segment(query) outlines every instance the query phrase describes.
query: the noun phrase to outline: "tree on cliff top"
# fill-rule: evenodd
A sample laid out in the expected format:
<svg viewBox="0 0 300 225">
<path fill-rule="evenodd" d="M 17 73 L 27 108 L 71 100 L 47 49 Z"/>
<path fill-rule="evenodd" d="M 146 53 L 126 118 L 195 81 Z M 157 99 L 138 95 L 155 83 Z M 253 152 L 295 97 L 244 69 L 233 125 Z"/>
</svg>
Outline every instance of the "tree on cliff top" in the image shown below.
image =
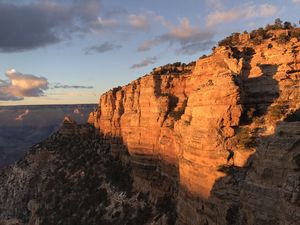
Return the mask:
<svg viewBox="0 0 300 225">
<path fill-rule="evenodd" d="M 288 21 L 283 22 L 280 18 L 276 18 L 278 19 L 275 19 L 274 24 L 269 24 L 264 28 L 261 27 L 250 32 L 250 40 L 251 40 L 253 44 L 257 45 L 262 43 L 262 41 L 268 39 L 272 37 L 273 38 L 272 32 L 268 32 L 270 31 L 275 30 L 288 30 L 288 35 L 287 39 L 289 40 L 290 38 L 295 37 L 299 39 L 300 41 L 300 30 L 296 25 L 292 25 L 292 23 Z M 219 42 L 218 41 L 218 46 L 233 46 L 241 44 L 240 33 L 233 33 Z M 282 40 L 282 37 L 277 36 L 279 37 L 274 37 L 280 41 Z M 248 34 L 247 30 L 244 34 Z"/>
</svg>

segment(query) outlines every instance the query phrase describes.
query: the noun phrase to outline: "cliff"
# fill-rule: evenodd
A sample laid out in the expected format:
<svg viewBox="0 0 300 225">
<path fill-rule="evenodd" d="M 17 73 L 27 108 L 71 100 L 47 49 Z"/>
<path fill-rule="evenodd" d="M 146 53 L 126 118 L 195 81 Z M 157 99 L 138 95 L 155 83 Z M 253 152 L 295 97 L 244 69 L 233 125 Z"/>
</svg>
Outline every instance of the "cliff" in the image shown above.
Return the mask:
<svg viewBox="0 0 300 225">
<path fill-rule="evenodd" d="M 90 115 L 90 121 L 111 143 L 111 153 L 119 156 L 129 152 L 134 171 L 134 186 L 140 190 L 151 190 L 154 199 L 167 193 L 176 201 L 178 219 L 177 224 L 297 224 L 300 220 L 299 165 L 300 141 L 299 124 L 300 90 L 299 86 L 300 68 L 300 42 L 295 38 L 283 43 L 271 37 L 255 44 L 243 36 L 240 43 L 230 46 L 218 46 L 210 56 L 199 59 L 192 70 L 179 74 L 173 70 L 163 74 L 151 73 L 125 86 L 111 90 L 101 96 L 98 111 Z M 228 166 L 226 160 L 228 154 L 227 149 L 234 150 L 234 166 Z M 284 118 L 293 114 L 296 119 L 288 121 Z"/>
<path fill-rule="evenodd" d="M 299 38 L 292 37 L 283 41 L 277 38 L 280 32 L 290 33 L 285 30 L 276 30 L 271 32 L 262 39 L 245 34 L 228 38 L 223 41 L 214 49 L 212 54 L 187 65 L 179 63 L 165 65 L 123 87 L 114 88 L 101 96 L 97 111 L 91 113 L 87 122 L 93 126 L 79 126 L 69 119 L 65 121 L 61 129 L 46 141 L 32 148 L 24 159 L 0 173 L 0 222 L 11 225 L 15 221 L 26 224 L 99 224 L 204 225 L 284 224 L 297 225 L 300 219 L 300 71 Z M 233 159 L 227 162 L 229 150 L 235 153 Z"/>
</svg>

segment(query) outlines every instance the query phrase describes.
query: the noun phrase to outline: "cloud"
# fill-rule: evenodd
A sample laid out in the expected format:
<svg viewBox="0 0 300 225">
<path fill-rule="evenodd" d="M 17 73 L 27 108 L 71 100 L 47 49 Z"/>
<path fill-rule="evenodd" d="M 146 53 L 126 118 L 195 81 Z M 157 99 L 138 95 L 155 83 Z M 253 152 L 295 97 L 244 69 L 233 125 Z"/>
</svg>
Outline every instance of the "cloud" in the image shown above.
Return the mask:
<svg viewBox="0 0 300 225">
<path fill-rule="evenodd" d="M 97 45 L 91 46 L 87 48 L 84 50 L 85 54 L 98 53 L 102 53 L 118 49 L 122 47 L 123 46 L 115 44 L 108 42 L 106 42 L 100 45 Z"/>
<path fill-rule="evenodd" d="M 192 54 L 196 53 L 199 49 L 203 50 L 207 50 L 209 48 L 208 43 L 212 44 L 213 43 L 212 39 L 215 33 L 210 30 L 200 30 L 200 27 L 192 26 L 188 18 L 182 18 L 179 25 L 175 26 L 168 22 L 164 21 L 163 25 L 168 29 L 168 32 L 150 40 L 147 40 L 138 47 L 138 51 L 146 51 L 151 49 L 151 48 L 164 43 L 168 43 L 170 45 L 179 45 L 176 51 L 186 54 Z M 193 52 L 191 47 L 195 47 L 195 50 Z"/>
<path fill-rule="evenodd" d="M 221 0 L 206 0 L 207 4 L 211 7 L 216 9 L 224 7 L 223 6 L 223 4 L 224 0 L 223 1 Z"/>
<path fill-rule="evenodd" d="M 215 43 L 214 41 L 210 40 L 206 41 L 194 42 L 193 43 L 187 44 L 182 46 L 181 48 L 177 49 L 177 51 L 179 54 L 192 55 L 201 51 L 204 51 L 211 48 Z"/>
<path fill-rule="evenodd" d="M 9 70 L 7 70 L 6 75 L 8 79 L 8 81 L 6 81 L 0 80 L 0 101 L 9 101 L 9 100 L 13 101 L 22 100 L 26 97 L 36 97 L 43 96 L 44 94 L 44 90 L 48 89 L 48 81 L 47 79 L 43 77 L 39 77 L 32 75 L 27 75 L 17 72 L 13 69 Z"/>
<path fill-rule="evenodd" d="M 258 15 L 256 16 L 261 17 L 270 17 L 276 15 L 276 12 L 277 14 L 279 10 L 278 9 L 275 5 L 267 4 L 263 4 L 259 6 Z"/>
<path fill-rule="evenodd" d="M 72 85 L 66 85 L 60 84 L 56 84 L 52 87 L 56 89 L 91 89 L 94 87 L 92 86 L 88 86 Z"/>
<path fill-rule="evenodd" d="M 100 3 L 98 0 L 60 1 L 46 1 L 48 0 L 21 4 L 15 4 L 12 2 L 6 2 L 0 1 L 0 28 L 1 32 L 0 39 L 0 52 L 14 52 L 34 49 L 56 43 L 71 37 L 75 33 L 85 33 L 91 31 L 95 25 L 100 9 Z"/>
<path fill-rule="evenodd" d="M 150 49 L 155 46 L 163 43 L 168 41 L 169 38 L 164 35 L 163 35 L 161 36 L 160 36 L 154 39 L 144 41 L 138 48 L 138 50 L 139 52 L 151 50 Z"/>
<path fill-rule="evenodd" d="M 153 57 L 149 57 L 140 62 L 140 63 L 134 64 L 129 68 L 131 69 L 136 69 L 148 66 L 149 65 L 156 63 L 156 62 L 158 59 L 159 58 L 155 56 Z"/>
<path fill-rule="evenodd" d="M 296 4 L 300 3 L 300 0 L 292 0 L 292 3 Z"/>
<path fill-rule="evenodd" d="M 147 16 L 142 15 L 130 14 L 128 17 L 128 21 L 130 25 L 134 28 L 139 29 L 149 29 L 150 25 L 149 21 L 147 20 L 149 19 L 145 17 Z"/>
<path fill-rule="evenodd" d="M 246 4 L 226 11 L 226 10 L 223 11 L 217 10 L 209 14 L 206 19 L 206 26 L 211 27 L 218 24 L 235 21 L 236 20 L 244 19 L 248 19 L 258 17 L 269 17 L 274 15 L 278 12 L 278 8 L 274 5 L 273 5 L 266 3 L 267 4 L 256 5 L 250 4 Z"/>
<path fill-rule="evenodd" d="M 97 18 L 97 23 L 101 26 L 105 27 L 106 26 L 113 26 L 117 25 L 118 21 L 117 23 L 117 20 L 113 19 L 104 19 L 100 17 Z"/>
<path fill-rule="evenodd" d="M 19 114 L 15 119 L 17 121 L 23 121 L 24 117 L 28 115 L 30 111 L 27 109 L 26 109 L 24 113 Z"/>
</svg>

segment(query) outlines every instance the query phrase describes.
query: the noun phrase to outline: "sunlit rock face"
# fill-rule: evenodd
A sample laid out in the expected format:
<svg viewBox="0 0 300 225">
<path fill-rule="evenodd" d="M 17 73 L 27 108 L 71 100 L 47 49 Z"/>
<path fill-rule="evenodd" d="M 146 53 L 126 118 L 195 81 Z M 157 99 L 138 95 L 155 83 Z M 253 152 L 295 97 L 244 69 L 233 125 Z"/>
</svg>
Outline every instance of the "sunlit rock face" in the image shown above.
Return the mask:
<svg viewBox="0 0 300 225">
<path fill-rule="evenodd" d="M 197 61 L 195 67 L 190 71 L 180 74 L 173 72 L 162 74 L 151 73 L 123 87 L 113 89 L 101 96 L 98 111 L 90 115 L 90 121 L 105 136 L 113 137 L 108 140 L 111 144 L 111 152 L 117 157 L 129 152 L 134 169 L 134 185 L 142 190 L 149 190 L 156 197 L 167 193 L 177 201 L 178 224 L 295 224 L 300 220 L 299 197 L 299 174 L 294 171 L 299 171 L 299 119 L 284 122 L 284 118 L 300 109 L 299 69 L 300 69 L 299 41 L 291 41 L 283 44 L 269 39 L 258 45 L 254 45 L 246 41 L 247 37 L 241 37 L 244 44 L 231 47 L 217 47 L 213 54 Z M 234 166 L 228 166 L 226 160 L 228 154 L 227 149 L 234 149 Z"/>
</svg>

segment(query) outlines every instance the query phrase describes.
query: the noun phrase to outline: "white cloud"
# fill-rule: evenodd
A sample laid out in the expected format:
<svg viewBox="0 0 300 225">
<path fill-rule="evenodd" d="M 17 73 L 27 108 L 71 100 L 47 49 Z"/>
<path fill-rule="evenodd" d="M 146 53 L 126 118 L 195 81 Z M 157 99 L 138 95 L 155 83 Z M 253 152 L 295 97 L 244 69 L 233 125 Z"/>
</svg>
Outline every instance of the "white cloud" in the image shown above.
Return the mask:
<svg viewBox="0 0 300 225">
<path fill-rule="evenodd" d="M 97 20 L 97 24 L 101 26 L 105 26 L 104 27 L 108 26 L 108 27 L 117 25 L 117 21 L 114 19 L 104 19 L 100 17 L 98 17 Z"/>
<path fill-rule="evenodd" d="M 196 26 L 191 25 L 189 19 L 184 17 L 180 19 L 180 23 L 176 26 L 165 20 L 166 19 L 160 18 L 162 25 L 168 29 L 168 32 L 157 37 L 153 39 L 147 40 L 145 41 L 139 46 L 138 51 L 146 51 L 151 49 L 151 48 L 164 43 L 168 43 L 171 45 L 177 44 L 180 48 L 176 50 L 185 54 L 193 54 L 199 50 L 199 49 L 204 50 L 204 45 L 206 49 L 209 44 L 212 45 L 213 32 L 209 30 L 200 30 L 200 28 Z M 196 50 L 191 49 L 192 46 Z"/>
<path fill-rule="evenodd" d="M 226 11 L 226 10 L 223 11 L 217 10 L 209 14 L 206 19 L 206 24 L 209 28 L 213 26 L 221 23 L 230 22 L 242 19 L 248 19 L 258 17 L 269 17 L 274 15 L 278 12 L 278 8 L 274 5 L 268 4 L 255 5 L 251 4 L 245 4 L 247 5 L 240 6 Z"/>
<path fill-rule="evenodd" d="M 162 39 L 164 38 L 158 37 L 157 38 L 149 40 L 147 40 L 140 44 L 138 48 L 138 51 L 142 52 L 143 51 L 147 51 L 151 49 L 151 48 L 155 46 L 164 43 L 162 42 L 166 42 Z"/>
<path fill-rule="evenodd" d="M 103 53 L 114 50 L 120 49 L 123 46 L 110 42 L 105 42 L 99 45 L 95 45 L 88 47 L 85 49 L 84 50 L 84 51 L 86 55 L 94 53 Z"/>
<path fill-rule="evenodd" d="M 296 4 L 300 3 L 300 0 L 292 0 L 292 3 Z"/>
<path fill-rule="evenodd" d="M 176 38 L 181 39 L 185 39 L 193 37 L 195 35 L 200 33 L 200 29 L 197 27 L 192 27 L 190 23 L 188 18 L 182 18 L 180 21 L 180 25 L 177 27 L 170 27 L 170 35 Z"/>
<path fill-rule="evenodd" d="M 145 67 L 152 64 L 156 63 L 156 62 L 158 59 L 159 58 L 155 56 L 153 57 L 149 57 L 145 59 L 139 63 L 135 64 L 130 67 L 131 69 L 135 69 Z"/>
<path fill-rule="evenodd" d="M 143 15 L 130 14 L 128 17 L 128 21 L 131 26 L 138 29 L 148 29 L 150 26 L 148 19 Z"/>
<path fill-rule="evenodd" d="M 223 6 L 223 1 L 225 0 L 221 1 L 223 0 L 206 0 L 207 3 L 210 7 L 215 8 L 222 8 Z"/>
<path fill-rule="evenodd" d="M 258 15 L 260 17 L 270 17 L 274 15 L 278 12 L 278 8 L 276 6 L 269 4 L 263 4 L 259 6 Z"/>
<path fill-rule="evenodd" d="M 1 80 L 0 87 L 0 100 L 2 101 L 15 100 L 21 100 L 25 97 L 36 97 L 43 96 L 44 94 L 44 90 L 48 89 L 48 81 L 47 79 L 43 77 L 39 77 L 32 75 L 27 75 L 20 73 L 13 69 L 7 70 L 6 75 L 9 81 L 5 81 Z"/>
</svg>

